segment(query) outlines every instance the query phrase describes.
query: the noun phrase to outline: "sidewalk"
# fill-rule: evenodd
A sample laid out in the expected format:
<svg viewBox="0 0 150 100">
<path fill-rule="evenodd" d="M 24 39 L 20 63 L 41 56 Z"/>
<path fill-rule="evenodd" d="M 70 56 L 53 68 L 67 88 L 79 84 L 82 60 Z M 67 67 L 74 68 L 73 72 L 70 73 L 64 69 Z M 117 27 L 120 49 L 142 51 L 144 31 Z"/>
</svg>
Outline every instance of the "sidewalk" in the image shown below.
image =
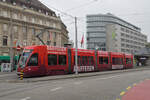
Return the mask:
<svg viewBox="0 0 150 100">
<path fill-rule="evenodd" d="M 12 71 L 14 72 L 0 72 L 0 75 L 12 74 L 16 73 L 16 71 Z"/>
<path fill-rule="evenodd" d="M 122 100 L 150 100 L 150 79 L 146 80 L 145 81 L 138 84 L 131 89 L 127 92 L 126 93 L 122 98 Z"/>
</svg>

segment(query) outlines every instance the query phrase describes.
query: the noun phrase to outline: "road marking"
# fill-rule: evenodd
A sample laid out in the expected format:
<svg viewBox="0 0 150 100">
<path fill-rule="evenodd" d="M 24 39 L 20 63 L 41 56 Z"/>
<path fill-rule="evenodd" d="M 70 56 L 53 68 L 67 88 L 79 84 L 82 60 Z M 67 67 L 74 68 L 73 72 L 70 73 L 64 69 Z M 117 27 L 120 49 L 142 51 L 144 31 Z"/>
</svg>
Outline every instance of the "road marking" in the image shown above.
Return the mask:
<svg viewBox="0 0 150 100">
<path fill-rule="evenodd" d="M 28 100 L 32 98 L 30 97 L 27 97 L 22 99 L 20 100 Z"/>
<path fill-rule="evenodd" d="M 138 84 L 134 83 L 133 86 L 136 86 Z"/>
<path fill-rule="evenodd" d="M 79 85 L 83 83 L 84 82 L 74 82 L 75 85 Z"/>
<path fill-rule="evenodd" d="M 101 80 L 106 79 L 110 79 L 115 77 L 119 77 L 121 75 L 116 75 L 114 76 L 102 78 L 98 78 L 94 80 Z"/>
<path fill-rule="evenodd" d="M 123 96 L 125 93 L 123 90 L 120 94 L 120 96 Z"/>
<path fill-rule="evenodd" d="M 59 87 L 49 90 L 53 92 L 54 91 L 58 91 L 56 90 L 62 89 L 62 87 Z"/>
<path fill-rule="evenodd" d="M 142 81 L 138 82 L 140 83 L 144 82 Z"/>
<path fill-rule="evenodd" d="M 131 89 L 130 85 L 129 87 L 125 88 L 128 90 Z"/>
</svg>

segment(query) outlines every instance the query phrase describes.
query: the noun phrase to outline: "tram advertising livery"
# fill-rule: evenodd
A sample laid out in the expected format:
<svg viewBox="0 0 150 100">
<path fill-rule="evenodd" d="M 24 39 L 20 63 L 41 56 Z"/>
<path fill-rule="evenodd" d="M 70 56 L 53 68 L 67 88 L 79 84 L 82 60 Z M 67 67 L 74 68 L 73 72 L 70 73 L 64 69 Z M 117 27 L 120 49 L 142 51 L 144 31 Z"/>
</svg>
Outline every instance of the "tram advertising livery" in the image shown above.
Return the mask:
<svg viewBox="0 0 150 100">
<path fill-rule="evenodd" d="M 18 65 L 17 74 L 19 75 L 21 70 L 23 70 L 24 77 L 40 76 L 47 75 L 57 75 L 73 73 L 75 72 L 75 50 L 74 48 L 68 49 L 70 48 L 65 48 L 50 46 L 27 46 L 29 47 L 25 47 L 23 52 L 21 56 L 20 57 Z M 98 51 L 94 50 L 78 49 L 78 72 L 86 72 L 99 71 L 116 69 L 120 69 L 133 68 L 133 56 L 134 55 L 115 52 Z"/>
</svg>

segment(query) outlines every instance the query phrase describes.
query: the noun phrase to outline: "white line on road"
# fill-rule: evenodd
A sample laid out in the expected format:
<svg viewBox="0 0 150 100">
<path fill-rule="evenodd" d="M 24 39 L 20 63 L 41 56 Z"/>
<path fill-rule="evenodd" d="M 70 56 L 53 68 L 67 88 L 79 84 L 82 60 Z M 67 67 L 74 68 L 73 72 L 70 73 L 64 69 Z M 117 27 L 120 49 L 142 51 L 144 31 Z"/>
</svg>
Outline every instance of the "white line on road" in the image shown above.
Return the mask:
<svg viewBox="0 0 150 100">
<path fill-rule="evenodd" d="M 102 78 L 98 78 L 94 80 L 101 80 L 106 79 L 110 79 L 115 77 L 119 77 L 121 75 L 116 75 L 114 76 Z"/>
<path fill-rule="evenodd" d="M 30 97 L 27 97 L 22 99 L 20 100 L 28 100 L 32 98 Z"/>
<path fill-rule="evenodd" d="M 59 87 L 49 90 L 53 92 L 54 91 L 58 91 L 56 90 L 62 89 L 62 87 Z"/>
<path fill-rule="evenodd" d="M 83 83 L 84 82 L 74 82 L 75 85 L 79 85 Z"/>
</svg>

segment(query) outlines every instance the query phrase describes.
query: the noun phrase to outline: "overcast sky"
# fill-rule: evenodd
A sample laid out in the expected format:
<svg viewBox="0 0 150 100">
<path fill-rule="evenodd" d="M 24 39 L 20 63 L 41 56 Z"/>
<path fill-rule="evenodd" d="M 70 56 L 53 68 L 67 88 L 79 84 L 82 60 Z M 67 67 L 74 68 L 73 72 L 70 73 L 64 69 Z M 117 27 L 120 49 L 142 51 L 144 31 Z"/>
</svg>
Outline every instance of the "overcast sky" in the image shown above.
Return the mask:
<svg viewBox="0 0 150 100">
<path fill-rule="evenodd" d="M 141 28 L 142 29 L 142 33 L 148 35 L 148 41 L 150 41 L 150 0 L 39 0 L 42 2 L 46 5 L 51 9 L 56 12 L 57 16 L 59 14 L 67 27 L 67 28 L 69 32 L 69 36 L 71 40 L 74 40 L 74 19 L 60 12 L 64 12 L 69 14 L 73 16 L 77 16 L 78 18 L 78 41 L 80 42 L 82 37 L 82 33 L 86 35 L 86 15 L 89 14 L 96 14 L 103 13 L 101 14 L 111 13 L 130 23 L 135 25 Z"/>
</svg>

